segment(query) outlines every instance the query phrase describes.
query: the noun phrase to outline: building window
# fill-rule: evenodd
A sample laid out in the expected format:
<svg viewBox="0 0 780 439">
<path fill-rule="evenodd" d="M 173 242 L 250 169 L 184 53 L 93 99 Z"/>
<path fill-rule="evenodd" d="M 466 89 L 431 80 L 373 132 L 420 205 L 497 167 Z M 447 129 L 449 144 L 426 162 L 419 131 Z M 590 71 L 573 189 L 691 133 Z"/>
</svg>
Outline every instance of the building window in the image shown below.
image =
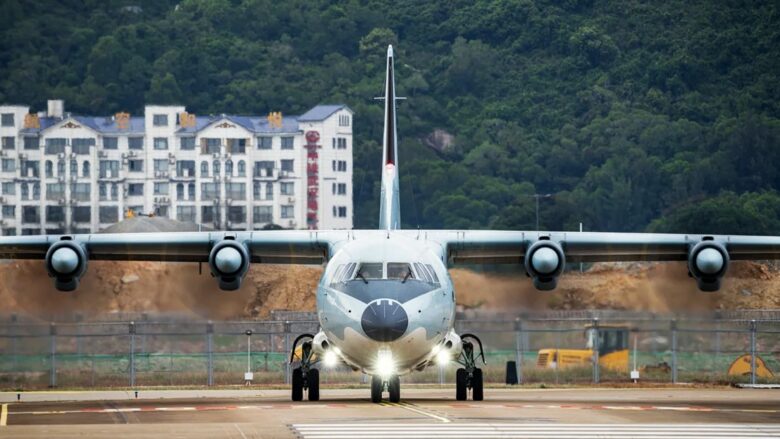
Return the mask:
<svg viewBox="0 0 780 439">
<path fill-rule="evenodd" d="M 16 160 L 14 159 L 2 159 L 2 172 L 15 172 L 16 168 Z"/>
<path fill-rule="evenodd" d="M 11 205 L 3 205 L 2 208 L 2 214 L 3 218 L 8 219 L 14 219 L 15 217 L 15 206 Z"/>
<path fill-rule="evenodd" d="M 184 198 L 184 186 L 182 183 L 178 183 L 176 187 L 177 196 L 177 200 L 183 200 Z"/>
<path fill-rule="evenodd" d="M 156 126 L 168 126 L 168 116 L 165 114 L 156 114 L 154 115 L 153 116 L 153 125 Z"/>
<path fill-rule="evenodd" d="M 118 184 L 114 183 L 112 184 L 111 185 L 111 200 L 116 201 L 118 198 Z"/>
<path fill-rule="evenodd" d="M 332 185 L 332 191 L 333 195 L 346 195 L 346 183 L 335 183 L 335 181 Z"/>
<path fill-rule="evenodd" d="M 333 150 L 334 149 L 346 149 L 347 147 L 347 139 L 345 138 L 333 138 L 332 143 Z"/>
<path fill-rule="evenodd" d="M 204 162 L 201 162 L 201 177 L 208 177 L 208 171 L 209 169 L 208 164 L 206 161 L 202 161 Z"/>
<path fill-rule="evenodd" d="M 270 183 L 270 182 L 266 184 L 266 192 L 265 194 L 266 198 L 264 199 L 269 200 L 273 200 L 273 183 Z"/>
<path fill-rule="evenodd" d="M 332 211 L 333 209 L 333 215 L 334 217 L 345 218 L 347 215 L 347 208 L 344 206 L 333 206 Z"/>
<path fill-rule="evenodd" d="M 166 159 L 154 159 L 153 163 L 154 165 L 155 176 L 157 176 L 157 172 L 162 173 L 169 171 L 169 161 Z M 162 176 L 162 174 L 159 175 Z"/>
<path fill-rule="evenodd" d="M 166 205 L 156 205 L 154 209 L 154 214 L 159 217 L 163 217 L 168 218 L 168 206 Z"/>
<path fill-rule="evenodd" d="M 227 220 L 234 223 L 246 223 L 246 206 L 229 206 L 227 212 Z"/>
<path fill-rule="evenodd" d="M 75 138 L 71 140 L 71 144 L 72 152 L 77 154 L 84 155 L 88 155 L 90 152 L 90 147 L 96 145 L 96 140 L 93 138 Z M 105 146 L 105 140 L 104 143 Z"/>
<path fill-rule="evenodd" d="M 239 139 L 232 138 L 227 140 L 227 152 L 235 154 L 244 154 L 246 150 L 246 139 L 241 138 Z"/>
<path fill-rule="evenodd" d="M 116 137 L 104 137 L 103 140 L 103 149 L 110 150 L 114 150 L 118 149 L 118 138 Z"/>
<path fill-rule="evenodd" d="M 281 218 L 284 219 L 294 218 L 294 206 L 292 205 L 282 205 L 281 208 Z"/>
<path fill-rule="evenodd" d="M 74 222 L 88 223 L 91 222 L 91 206 L 76 206 L 72 208 L 72 218 Z"/>
<path fill-rule="evenodd" d="M 347 162 L 343 160 L 333 160 L 332 163 L 332 170 L 336 172 L 346 172 L 347 170 Z"/>
<path fill-rule="evenodd" d="M 61 199 L 65 197 L 65 183 L 47 183 L 46 186 L 46 199 L 55 201 Z M 26 185 L 23 185 L 23 192 L 25 192 Z M 23 196 L 24 199 L 24 193 Z"/>
<path fill-rule="evenodd" d="M 226 197 L 235 200 L 246 200 L 246 185 L 243 183 L 226 183 Z"/>
<path fill-rule="evenodd" d="M 14 125 L 14 114 L 12 113 L 3 113 L 1 117 L 1 125 L 4 127 L 13 127 Z"/>
<path fill-rule="evenodd" d="M 2 185 L 2 193 L 5 195 L 15 195 L 15 183 L 13 182 L 3 182 Z"/>
<path fill-rule="evenodd" d="M 40 211 L 38 206 L 22 206 L 22 223 L 27 224 L 36 223 L 40 223 Z"/>
<path fill-rule="evenodd" d="M 65 175 L 65 161 L 63 160 L 59 160 L 57 163 L 57 175 L 61 177 L 64 177 Z"/>
<path fill-rule="evenodd" d="M 142 183 L 132 183 L 128 185 L 128 196 L 143 196 L 144 192 L 144 184 Z"/>
<path fill-rule="evenodd" d="M 165 196 L 169 195 L 169 183 L 165 182 L 155 182 L 154 185 L 154 195 Z"/>
<path fill-rule="evenodd" d="M 230 176 L 232 176 L 233 170 L 233 164 L 232 160 L 227 159 L 225 163 L 225 175 Z"/>
<path fill-rule="evenodd" d="M 142 137 L 129 137 L 128 140 L 128 148 L 131 150 L 143 150 L 144 146 L 144 138 Z"/>
<path fill-rule="evenodd" d="M 49 138 L 45 140 L 45 154 L 59 154 L 65 152 L 65 147 L 68 139 L 62 138 Z"/>
<path fill-rule="evenodd" d="M 118 220 L 118 206 L 99 206 L 99 223 L 116 223 Z"/>
<path fill-rule="evenodd" d="M 180 140 L 180 149 L 183 150 L 194 150 L 195 148 L 195 137 L 182 137 Z"/>
<path fill-rule="evenodd" d="M 154 149 L 157 150 L 167 150 L 168 148 L 168 142 L 167 138 L 166 138 L 156 137 L 158 138 L 154 138 L 153 145 Z"/>
<path fill-rule="evenodd" d="M 21 184 L 21 196 L 22 200 L 28 200 L 29 198 L 29 191 L 28 184 L 24 182 L 22 183 Z"/>
<path fill-rule="evenodd" d="M 253 223 L 271 223 L 273 220 L 272 212 L 273 206 L 253 206 Z"/>
<path fill-rule="evenodd" d="M 346 127 L 350 126 L 350 116 L 345 114 L 343 114 L 339 116 L 339 126 L 343 126 Z"/>
<path fill-rule="evenodd" d="M 201 183 L 201 200 L 206 201 L 214 200 L 218 198 L 220 193 L 220 183 Z"/>
<path fill-rule="evenodd" d="M 294 145 L 294 137 L 290 136 L 284 136 L 286 137 L 281 137 L 281 149 L 285 150 L 289 150 L 293 149 Z"/>
<path fill-rule="evenodd" d="M 142 160 L 129 160 L 128 163 L 128 171 L 131 172 L 143 172 L 143 167 L 144 161 Z"/>
<path fill-rule="evenodd" d="M 51 223 L 60 222 L 65 220 L 65 215 L 63 206 L 46 206 L 45 210 L 46 214 L 46 221 Z"/>
<path fill-rule="evenodd" d="M 82 167 L 82 171 L 83 177 L 89 177 L 90 175 L 90 162 L 88 161 L 84 161 Z"/>
<path fill-rule="evenodd" d="M 221 166 L 219 161 L 214 161 L 213 164 L 212 169 L 213 167 L 213 174 L 215 177 L 220 175 L 220 166 Z"/>
<path fill-rule="evenodd" d="M 49 178 L 53 177 L 53 162 L 49 160 L 45 160 L 45 177 Z"/>
<path fill-rule="evenodd" d="M 176 171 L 178 177 L 195 177 L 195 161 L 191 160 L 182 160 L 176 162 Z"/>
<path fill-rule="evenodd" d="M 99 178 L 119 178 L 119 161 L 111 160 L 101 160 L 99 163 L 100 168 L 99 171 Z"/>
<path fill-rule="evenodd" d="M 273 177 L 274 162 L 272 161 L 255 161 L 254 164 L 254 177 Z"/>
<path fill-rule="evenodd" d="M 214 206 L 202 206 L 201 211 L 201 222 L 206 223 L 210 223 L 215 221 L 217 211 Z"/>
<path fill-rule="evenodd" d="M 201 153 L 206 154 L 216 154 L 220 153 L 221 140 L 218 138 L 201 138 Z"/>
<path fill-rule="evenodd" d="M 2 140 L 2 149 L 5 150 L 11 150 L 15 149 L 15 138 L 13 137 L 3 137 Z"/>
<path fill-rule="evenodd" d="M 293 173 L 294 167 L 294 160 L 292 159 L 285 159 L 281 160 L 281 171 L 291 173 Z"/>
<path fill-rule="evenodd" d="M 35 161 L 24 160 L 20 162 L 22 174 L 21 172 L 21 177 L 35 177 L 35 178 L 39 177 L 39 162 Z"/>
<path fill-rule="evenodd" d="M 39 139 L 38 137 L 24 137 L 24 149 L 27 150 L 36 150 L 40 148 Z"/>
<path fill-rule="evenodd" d="M 261 137 L 258 137 L 258 149 L 268 150 L 272 149 L 272 140 L 273 138 L 269 136 L 265 136 Z"/>
<path fill-rule="evenodd" d="M 90 183 L 71 183 L 71 199 L 77 201 L 90 201 L 91 195 L 91 187 Z"/>
<path fill-rule="evenodd" d="M 70 173 L 72 177 L 77 177 L 78 175 L 78 162 L 74 159 L 75 160 L 70 160 Z"/>
<path fill-rule="evenodd" d="M 177 206 L 177 220 L 184 222 L 190 222 L 194 223 L 196 220 L 196 206 Z"/>
<path fill-rule="evenodd" d="M 195 201 L 196 195 L 196 190 L 195 183 L 189 183 L 188 186 L 188 193 L 189 195 L 188 200 L 191 201 Z"/>
<path fill-rule="evenodd" d="M 294 195 L 294 182 L 284 182 L 280 183 L 280 191 L 281 195 L 286 195 L 290 196 Z"/>
<path fill-rule="evenodd" d="M 245 177 L 246 175 L 246 165 L 244 161 L 242 160 L 241 159 L 238 163 L 238 176 L 241 177 Z"/>
</svg>

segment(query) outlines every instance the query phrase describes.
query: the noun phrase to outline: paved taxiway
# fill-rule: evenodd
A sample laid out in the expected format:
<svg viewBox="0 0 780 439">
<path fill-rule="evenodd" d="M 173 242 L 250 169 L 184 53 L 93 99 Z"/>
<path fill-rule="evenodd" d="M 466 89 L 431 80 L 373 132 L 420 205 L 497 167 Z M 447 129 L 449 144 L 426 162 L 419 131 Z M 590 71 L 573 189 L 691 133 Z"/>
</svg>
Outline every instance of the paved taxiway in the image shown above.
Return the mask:
<svg viewBox="0 0 780 439">
<path fill-rule="evenodd" d="M 140 391 L 138 400 L 132 392 L 43 392 L 22 394 L 22 403 L 16 403 L 16 393 L 1 393 L 0 437 L 28 438 L 123 437 L 147 438 L 206 437 L 248 438 L 413 437 L 429 438 L 438 437 L 532 437 L 585 439 L 591 437 L 752 437 L 780 437 L 780 390 L 719 388 L 715 389 L 668 388 L 658 389 L 610 389 L 592 388 L 570 389 L 486 389 L 486 400 L 482 402 L 455 402 L 452 388 L 442 389 L 403 389 L 401 404 L 373 404 L 368 401 L 368 389 L 323 389 L 321 402 L 290 403 L 284 390 Z"/>
</svg>

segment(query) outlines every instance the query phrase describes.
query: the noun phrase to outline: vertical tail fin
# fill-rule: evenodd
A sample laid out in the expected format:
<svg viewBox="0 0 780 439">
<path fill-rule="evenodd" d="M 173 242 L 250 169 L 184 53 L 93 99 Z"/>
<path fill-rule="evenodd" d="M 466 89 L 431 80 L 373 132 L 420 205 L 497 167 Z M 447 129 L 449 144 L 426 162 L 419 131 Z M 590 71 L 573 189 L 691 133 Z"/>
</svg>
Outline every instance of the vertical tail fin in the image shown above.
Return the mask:
<svg viewBox="0 0 780 439">
<path fill-rule="evenodd" d="M 400 229 L 400 198 L 399 194 L 396 119 L 396 100 L 394 84 L 393 48 L 390 44 L 387 53 L 387 64 L 384 101 L 385 109 L 383 147 L 383 166 L 381 187 L 379 229 L 385 230 Z"/>
</svg>

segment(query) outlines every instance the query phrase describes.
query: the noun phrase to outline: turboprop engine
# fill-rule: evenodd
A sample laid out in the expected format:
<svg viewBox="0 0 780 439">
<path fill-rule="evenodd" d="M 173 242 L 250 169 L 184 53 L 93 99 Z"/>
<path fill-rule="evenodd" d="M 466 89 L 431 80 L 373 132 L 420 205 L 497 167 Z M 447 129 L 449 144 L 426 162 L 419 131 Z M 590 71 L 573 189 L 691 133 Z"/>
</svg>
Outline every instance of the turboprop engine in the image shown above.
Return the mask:
<svg viewBox="0 0 780 439">
<path fill-rule="evenodd" d="M 45 262 L 47 271 L 50 277 L 54 279 L 55 288 L 61 291 L 73 291 L 78 287 L 80 279 L 86 271 L 88 259 L 85 249 L 77 242 L 70 240 L 60 240 L 51 245 L 48 250 L 45 257 Z"/>
<path fill-rule="evenodd" d="M 526 273 L 532 278 L 534 286 L 539 290 L 546 291 L 555 289 L 557 285 L 558 279 L 564 268 L 565 264 L 565 256 L 563 251 L 558 244 L 548 239 L 541 239 L 531 245 L 526 251 L 524 260 Z"/>
<path fill-rule="evenodd" d="M 250 263 L 250 257 L 249 252 L 244 245 L 230 238 L 225 238 L 214 246 L 210 252 L 208 262 L 212 276 L 217 279 L 220 289 L 231 291 L 239 288 L 244 277 L 248 271 Z"/>
<path fill-rule="evenodd" d="M 688 267 L 690 276 L 696 280 L 698 288 L 702 291 L 712 292 L 720 289 L 722 279 L 728 267 L 729 259 L 729 253 L 721 243 L 710 240 L 704 240 L 693 246 L 689 252 L 688 261 Z"/>
</svg>

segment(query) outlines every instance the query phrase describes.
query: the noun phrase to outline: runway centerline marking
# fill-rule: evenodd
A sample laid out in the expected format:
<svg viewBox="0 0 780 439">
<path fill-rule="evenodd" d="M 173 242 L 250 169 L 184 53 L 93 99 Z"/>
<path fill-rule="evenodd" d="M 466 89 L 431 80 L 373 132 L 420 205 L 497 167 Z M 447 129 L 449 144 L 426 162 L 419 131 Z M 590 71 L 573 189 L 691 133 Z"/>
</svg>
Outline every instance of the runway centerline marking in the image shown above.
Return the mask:
<svg viewBox="0 0 780 439">
<path fill-rule="evenodd" d="M 434 414 L 417 408 L 408 403 L 401 402 L 401 403 L 386 402 L 381 405 L 394 407 L 398 407 L 438 420 L 444 423 L 450 423 L 451 421 L 445 417 Z"/>
<path fill-rule="evenodd" d="M 7 424 L 8 412 L 8 405 L 9 404 L 6 403 L 2 404 L 2 408 L 0 410 L 0 426 L 6 426 Z"/>
</svg>

